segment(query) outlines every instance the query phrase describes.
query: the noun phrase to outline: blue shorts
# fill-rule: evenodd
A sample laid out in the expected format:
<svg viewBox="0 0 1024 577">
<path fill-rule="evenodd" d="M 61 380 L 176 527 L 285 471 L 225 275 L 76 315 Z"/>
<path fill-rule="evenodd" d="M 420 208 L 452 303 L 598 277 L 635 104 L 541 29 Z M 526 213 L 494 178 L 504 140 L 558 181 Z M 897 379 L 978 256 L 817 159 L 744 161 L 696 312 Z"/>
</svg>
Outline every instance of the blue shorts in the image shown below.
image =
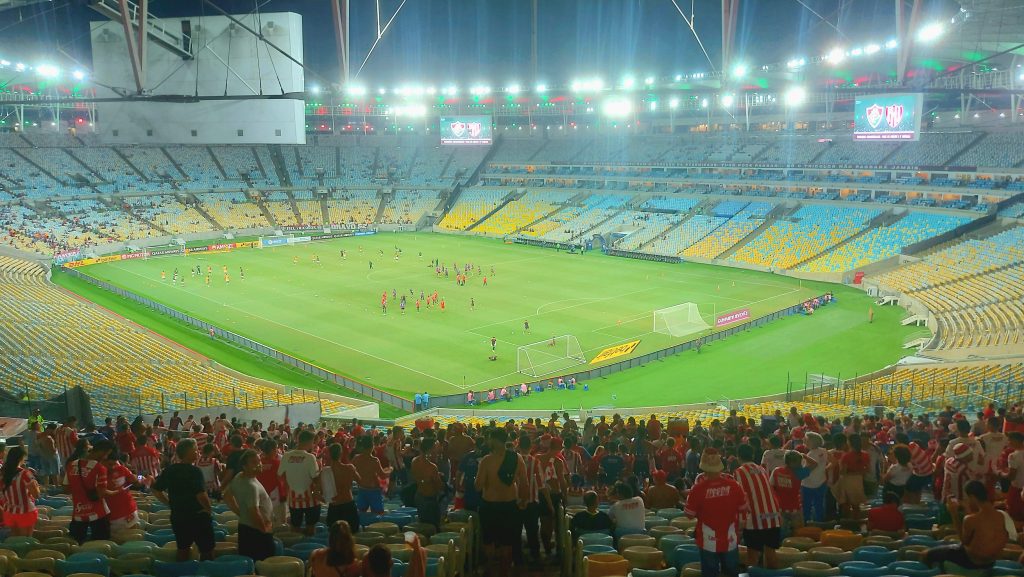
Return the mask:
<svg viewBox="0 0 1024 577">
<path fill-rule="evenodd" d="M 383 493 L 381 489 L 370 489 L 359 487 L 356 497 L 357 510 L 360 512 L 371 511 L 375 513 L 384 513 Z"/>
<path fill-rule="evenodd" d="M 37 472 L 40 475 L 50 476 L 51 475 L 58 475 L 60 472 L 59 462 L 57 456 L 53 455 L 54 456 L 39 456 L 39 466 Z"/>
</svg>

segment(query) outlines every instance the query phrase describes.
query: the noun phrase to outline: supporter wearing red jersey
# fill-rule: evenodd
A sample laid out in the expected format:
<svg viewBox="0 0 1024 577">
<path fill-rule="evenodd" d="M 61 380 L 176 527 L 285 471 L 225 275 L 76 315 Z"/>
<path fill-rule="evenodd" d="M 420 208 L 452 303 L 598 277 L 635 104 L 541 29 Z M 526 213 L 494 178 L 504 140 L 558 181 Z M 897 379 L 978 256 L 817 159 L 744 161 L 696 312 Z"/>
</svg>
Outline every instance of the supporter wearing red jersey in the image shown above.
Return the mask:
<svg viewBox="0 0 1024 577">
<path fill-rule="evenodd" d="M 57 428 L 54 437 L 59 463 L 63 468 L 78 442 L 77 425 L 77 419 L 73 416 L 69 416 L 62 426 Z"/>
<path fill-rule="evenodd" d="M 905 531 L 905 519 L 902 513 L 899 509 L 900 503 L 900 498 L 896 493 L 890 492 L 886 492 L 883 497 L 883 505 L 871 508 L 868 514 L 867 526 L 869 531 L 880 531 L 897 532 L 901 533 Z"/>
<path fill-rule="evenodd" d="M 677 449 L 674 437 L 669 437 L 666 441 L 666 445 L 656 454 L 656 461 L 659 469 L 665 472 L 668 480 L 672 481 L 679 477 L 683 466 L 683 455 Z"/>
<path fill-rule="evenodd" d="M 150 444 L 150 439 L 144 435 L 137 438 L 136 448 L 134 452 L 130 454 L 130 466 L 137 474 L 154 478 L 158 476 L 161 470 L 160 455 L 158 451 Z"/>
<path fill-rule="evenodd" d="M 121 454 L 130 455 L 134 454 L 136 447 L 136 436 L 129 428 L 127 423 L 118 424 L 118 431 L 115 437 L 117 451 Z"/>
<path fill-rule="evenodd" d="M 11 536 L 32 536 L 38 517 L 35 500 L 40 494 L 39 486 L 31 469 L 25 467 L 27 453 L 23 447 L 15 446 L 10 449 L 3 464 L 2 475 L 0 479 L 0 488 L 2 492 L 3 514 L 4 524 L 10 531 Z"/>
<path fill-rule="evenodd" d="M 757 565 L 763 561 L 763 566 L 770 568 L 775 566 L 775 551 L 781 544 L 781 511 L 776 497 L 771 488 L 768 472 L 761 466 L 753 462 L 754 450 L 750 444 L 743 444 L 737 448 L 737 457 L 740 464 L 733 475 L 746 495 L 748 509 L 743 516 L 744 522 L 743 538 L 748 550 L 746 565 L 751 566 Z"/>
<path fill-rule="evenodd" d="M 942 489 L 942 502 L 945 503 L 952 499 L 964 500 L 963 490 L 966 484 L 971 478 L 971 464 L 975 458 L 972 446 L 967 443 L 958 443 L 953 450 L 953 457 L 946 458 Z"/>
<path fill-rule="evenodd" d="M 285 517 L 285 506 L 283 497 L 285 492 L 284 486 L 280 476 L 280 465 L 281 461 L 276 440 L 266 439 L 261 442 L 257 442 L 260 452 L 261 469 L 256 478 L 261 484 L 270 496 L 273 508 L 273 517 L 275 524 L 283 524 Z"/>
<path fill-rule="evenodd" d="M 83 458 L 67 462 L 66 486 L 72 498 L 73 507 L 72 520 L 69 525 L 69 535 L 81 544 L 88 538 L 95 540 L 110 540 L 111 527 L 110 522 L 110 510 L 105 499 L 113 494 L 108 488 L 108 472 L 103 463 L 113 450 L 113 445 L 110 441 L 102 440 L 96 443 Z"/>
<path fill-rule="evenodd" d="M 770 484 L 778 500 L 783 520 L 783 533 L 789 535 L 795 529 L 803 526 L 802 481 L 810 476 L 812 470 L 816 468 L 818 464 L 814 459 L 797 451 L 790 451 L 785 458 L 785 466 L 774 469 L 770 476 Z"/>
<path fill-rule="evenodd" d="M 132 485 L 139 481 L 135 474 L 119 461 L 115 453 L 111 452 L 104 464 L 108 472 L 108 487 L 112 494 L 106 500 L 110 510 L 111 531 L 121 531 L 139 527 L 138 507 L 130 491 Z"/>
<path fill-rule="evenodd" d="M 298 448 L 285 453 L 281 460 L 280 475 L 286 483 L 288 488 L 287 502 L 290 513 L 290 524 L 297 531 L 303 531 L 308 535 L 312 535 L 321 513 L 319 498 L 319 483 L 314 482 L 320 473 L 316 458 L 311 452 L 315 436 L 311 431 L 305 430 L 299 433 Z"/>
<path fill-rule="evenodd" d="M 738 482 L 722 474 L 724 464 L 717 450 L 709 448 L 702 454 L 699 467 L 703 473 L 688 495 L 685 510 L 686 514 L 697 519 L 696 538 L 700 553 L 701 570 L 703 575 L 739 575 L 739 515 L 747 509 L 746 497 Z"/>
</svg>

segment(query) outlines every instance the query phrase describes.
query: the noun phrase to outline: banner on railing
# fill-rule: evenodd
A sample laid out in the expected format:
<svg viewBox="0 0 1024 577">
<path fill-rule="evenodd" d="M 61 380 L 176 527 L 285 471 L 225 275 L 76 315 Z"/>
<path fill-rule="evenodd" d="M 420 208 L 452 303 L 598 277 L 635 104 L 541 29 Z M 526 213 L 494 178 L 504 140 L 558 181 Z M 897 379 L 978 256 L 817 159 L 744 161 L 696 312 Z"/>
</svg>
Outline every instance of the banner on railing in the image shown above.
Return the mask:
<svg viewBox="0 0 1024 577">
<path fill-rule="evenodd" d="M 81 260 L 82 255 L 80 250 L 70 250 L 61 252 L 55 253 L 54 258 L 54 264 L 60 265 L 71 262 Z"/>
<path fill-rule="evenodd" d="M 750 318 L 750 308 L 745 308 L 729 313 L 721 315 L 716 318 L 715 327 L 717 328 L 738 322 L 746 320 Z"/>
</svg>

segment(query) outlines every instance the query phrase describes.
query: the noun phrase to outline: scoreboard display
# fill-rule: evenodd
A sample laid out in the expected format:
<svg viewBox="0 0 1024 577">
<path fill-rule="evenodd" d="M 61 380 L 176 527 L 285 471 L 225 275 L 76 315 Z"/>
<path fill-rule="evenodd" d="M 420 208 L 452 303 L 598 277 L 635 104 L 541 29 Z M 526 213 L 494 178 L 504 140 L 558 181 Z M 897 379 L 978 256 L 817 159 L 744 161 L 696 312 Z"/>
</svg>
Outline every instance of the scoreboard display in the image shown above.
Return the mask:
<svg viewBox="0 0 1024 577">
<path fill-rule="evenodd" d="M 920 137 L 920 129 L 923 110 L 923 94 L 897 93 L 899 94 L 882 94 L 859 97 L 855 100 L 854 140 L 863 141 L 917 141 Z"/>
<path fill-rule="evenodd" d="M 492 117 L 488 115 L 473 115 L 471 116 L 453 116 L 440 118 L 440 132 L 442 144 L 459 145 L 489 145 L 493 143 L 492 124 Z"/>
</svg>

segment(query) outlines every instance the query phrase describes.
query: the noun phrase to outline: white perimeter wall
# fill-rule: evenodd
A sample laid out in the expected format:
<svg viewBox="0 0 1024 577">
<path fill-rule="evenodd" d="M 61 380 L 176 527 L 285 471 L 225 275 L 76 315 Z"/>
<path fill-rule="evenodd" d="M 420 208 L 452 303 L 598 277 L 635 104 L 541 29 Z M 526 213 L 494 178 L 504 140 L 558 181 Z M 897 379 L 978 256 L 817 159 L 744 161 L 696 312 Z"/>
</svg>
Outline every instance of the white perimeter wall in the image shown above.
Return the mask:
<svg viewBox="0 0 1024 577">
<path fill-rule="evenodd" d="M 304 92 L 304 76 L 302 68 L 222 15 L 159 20 L 170 31 L 180 31 L 182 21 L 190 21 L 192 29 L 193 60 L 184 60 L 152 41 L 148 43 L 145 88 L 148 94 L 164 96 L 236 96 L 277 95 Z M 96 132 L 102 140 L 113 143 L 254 144 L 305 144 L 304 101 L 291 99 L 265 100 L 205 101 L 194 103 L 122 102 L 99 104 Z M 91 22 L 91 40 L 93 51 L 93 77 L 97 82 L 97 97 L 117 97 L 118 93 L 103 86 L 127 89 L 128 93 L 135 93 L 135 84 L 122 25 L 109 20 Z M 258 20 L 254 15 L 240 15 L 235 17 L 254 30 L 262 30 L 266 38 L 302 63 L 303 59 L 301 16 L 293 13 L 263 13 Z"/>
</svg>

